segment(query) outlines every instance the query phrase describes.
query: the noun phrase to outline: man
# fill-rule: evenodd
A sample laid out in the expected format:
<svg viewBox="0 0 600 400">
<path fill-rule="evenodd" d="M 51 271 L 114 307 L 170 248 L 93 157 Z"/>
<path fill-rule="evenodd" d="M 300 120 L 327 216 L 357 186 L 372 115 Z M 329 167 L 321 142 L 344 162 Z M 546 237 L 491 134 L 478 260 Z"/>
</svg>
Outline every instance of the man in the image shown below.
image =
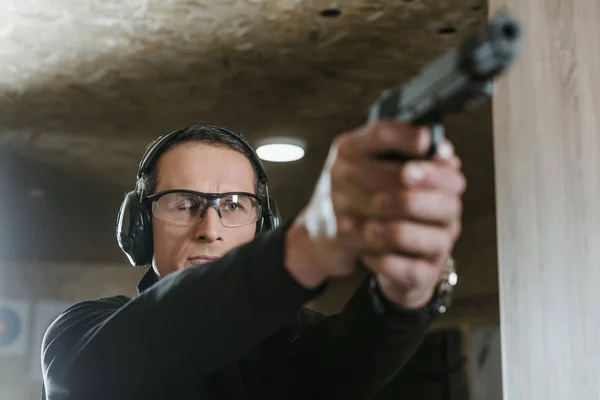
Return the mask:
<svg viewBox="0 0 600 400">
<path fill-rule="evenodd" d="M 400 164 L 376 161 L 373 154 L 388 149 L 417 157 L 425 155 L 430 145 L 428 130 L 393 122 L 380 122 L 337 137 L 311 201 L 296 217 L 277 227 L 275 203 L 268 200 L 265 174 L 255 154 L 240 137 L 222 128 L 195 124 L 180 128 L 151 145 L 140 166 L 136 190 L 127 195 L 120 213 L 118 233 L 119 244 L 134 265 L 151 264 L 133 299 L 119 296 L 80 303 L 68 309 L 48 328 L 42 346 L 43 400 L 92 399 L 372 399 L 414 353 L 436 311 L 431 302 L 460 229 L 461 195 L 466 185 L 450 143 L 444 141 L 432 160 Z M 333 317 L 315 313 L 301 306 L 321 293 L 329 281 L 353 273 L 359 265 L 373 272 L 341 312 Z"/>
</svg>

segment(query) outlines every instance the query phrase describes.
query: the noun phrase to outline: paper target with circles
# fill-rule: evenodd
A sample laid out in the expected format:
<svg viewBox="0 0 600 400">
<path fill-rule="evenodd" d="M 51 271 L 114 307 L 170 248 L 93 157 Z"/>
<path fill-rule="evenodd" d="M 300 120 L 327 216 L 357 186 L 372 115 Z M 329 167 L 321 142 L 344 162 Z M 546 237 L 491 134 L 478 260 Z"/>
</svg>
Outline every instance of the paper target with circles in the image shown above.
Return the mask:
<svg viewBox="0 0 600 400">
<path fill-rule="evenodd" d="M 31 306 L 29 302 L 12 299 L 0 299 L 0 356 L 7 356 L 24 355 L 27 351 L 27 347 L 30 328 L 30 320 Z"/>
</svg>

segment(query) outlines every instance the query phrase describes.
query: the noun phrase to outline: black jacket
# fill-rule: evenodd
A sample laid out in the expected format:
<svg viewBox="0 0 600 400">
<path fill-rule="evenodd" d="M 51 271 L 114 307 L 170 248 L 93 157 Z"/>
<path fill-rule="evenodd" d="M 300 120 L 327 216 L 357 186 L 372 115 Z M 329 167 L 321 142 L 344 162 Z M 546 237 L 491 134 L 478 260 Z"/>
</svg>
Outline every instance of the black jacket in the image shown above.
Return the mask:
<svg viewBox="0 0 600 400">
<path fill-rule="evenodd" d="M 173 273 L 158 281 L 150 268 L 140 282 L 138 295 L 132 299 L 122 296 L 103 298 L 74 305 L 61 314 L 47 330 L 42 345 L 42 366 L 44 377 L 42 400 L 66 400 L 171 399 L 175 400 L 352 399 L 371 399 L 392 379 L 416 350 L 432 318 L 426 308 L 414 311 L 401 310 L 377 301 L 380 297 L 367 279 L 341 312 L 334 316 L 325 316 L 309 310 L 301 305 L 319 294 L 319 290 L 306 290 L 294 281 L 283 266 L 283 248 L 287 224 L 232 251 L 206 268 L 194 267 Z"/>
</svg>

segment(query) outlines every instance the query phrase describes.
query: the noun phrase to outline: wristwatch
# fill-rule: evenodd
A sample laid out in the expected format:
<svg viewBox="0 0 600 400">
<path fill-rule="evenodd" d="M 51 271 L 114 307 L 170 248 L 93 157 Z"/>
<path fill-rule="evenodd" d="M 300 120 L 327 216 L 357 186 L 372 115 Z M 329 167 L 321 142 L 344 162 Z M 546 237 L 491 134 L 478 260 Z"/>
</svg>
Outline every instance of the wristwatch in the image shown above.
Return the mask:
<svg viewBox="0 0 600 400">
<path fill-rule="evenodd" d="M 430 311 L 433 315 L 445 313 L 451 304 L 452 295 L 458 279 L 455 267 L 455 261 L 451 256 L 446 263 L 446 267 L 435 292 L 429 303 L 424 307 Z M 379 292 L 376 277 L 373 275 L 370 280 L 369 290 L 372 302 L 375 312 L 379 315 L 385 314 L 387 302 Z"/>
<path fill-rule="evenodd" d="M 441 314 L 445 313 L 450 306 L 454 289 L 457 283 L 458 277 L 456 271 L 454 258 L 450 257 L 446 263 L 446 268 L 432 300 L 431 300 L 430 304 L 434 311 Z"/>
</svg>

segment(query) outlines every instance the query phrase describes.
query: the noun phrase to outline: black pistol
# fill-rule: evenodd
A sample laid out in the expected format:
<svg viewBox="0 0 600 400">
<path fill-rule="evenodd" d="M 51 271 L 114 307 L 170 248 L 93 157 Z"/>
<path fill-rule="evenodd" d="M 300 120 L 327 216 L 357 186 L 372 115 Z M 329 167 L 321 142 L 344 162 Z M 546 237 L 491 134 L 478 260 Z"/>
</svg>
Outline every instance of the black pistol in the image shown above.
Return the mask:
<svg viewBox="0 0 600 400">
<path fill-rule="evenodd" d="M 420 74 L 404 84 L 382 92 L 378 100 L 370 107 L 368 123 L 383 119 L 394 119 L 417 125 L 425 125 L 430 127 L 432 132 L 432 141 L 427 158 L 434 155 L 444 136 L 443 117 L 448 113 L 457 113 L 471 108 L 492 95 L 493 91 L 494 78 L 504 72 L 514 61 L 518 55 L 521 41 L 521 28 L 517 21 L 504 11 L 492 18 L 483 26 L 453 49 L 447 52 L 424 68 Z M 410 158 L 398 153 L 389 152 L 376 155 L 380 159 L 393 161 L 405 161 Z"/>
</svg>

